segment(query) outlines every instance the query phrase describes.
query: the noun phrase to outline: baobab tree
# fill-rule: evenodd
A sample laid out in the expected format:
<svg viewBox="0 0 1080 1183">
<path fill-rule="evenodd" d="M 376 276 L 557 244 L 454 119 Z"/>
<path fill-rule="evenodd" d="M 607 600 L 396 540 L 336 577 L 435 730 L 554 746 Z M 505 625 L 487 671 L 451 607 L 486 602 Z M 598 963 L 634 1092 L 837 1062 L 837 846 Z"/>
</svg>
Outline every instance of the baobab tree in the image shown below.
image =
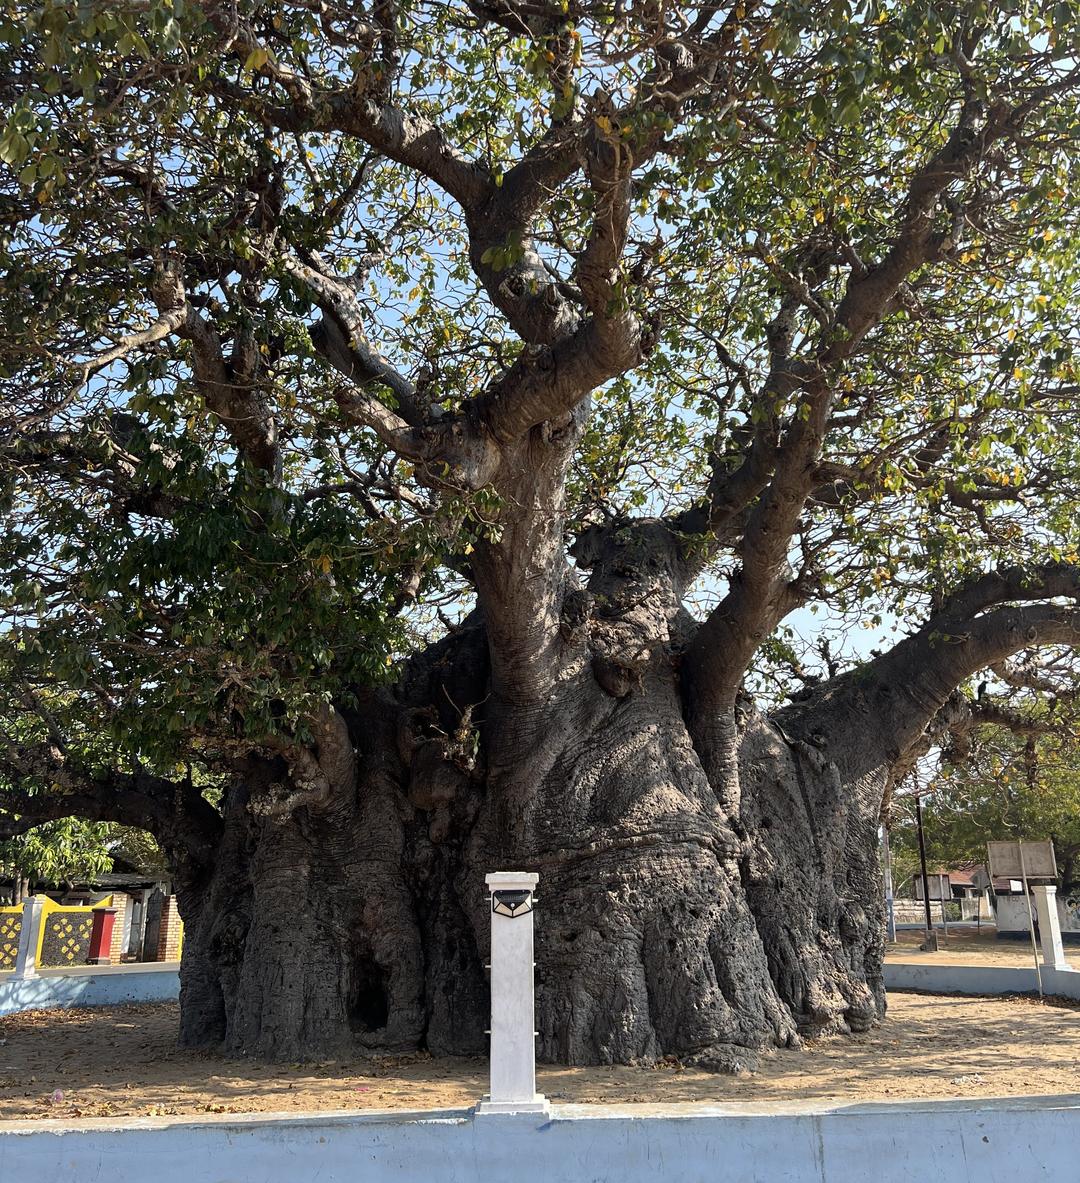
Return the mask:
<svg viewBox="0 0 1080 1183">
<path fill-rule="evenodd" d="M 5 14 L 2 222 L 4 599 L 3 806 L 13 827 L 70 815 L 149 829 L 168 855 L 185 924 L 181 1041 L 288 1059 L 343 1046 L 483 1050 L 485 870 L 538 869 L 544 885 L 538 949 L 539 1055 L 568 1063 L 648 1061 L 662 1055 L 729 1069 L 807 1033 L 862 1031 L 883 1015 L 882 913 L 875 832 L 892 784 L 920 754 L 987 706 L 966 689 L 979 671 L 1031 669 L 1048 653 L 1058 672 L 1078 634 L 1077 489 L 1077 5 L 1066 3 L 612 3 L 607 0 L 304 0 L 47 2 Z M 782 631 L 793 611 L 811 608 L 896 626 L 888 648 L 806 663 Z M 804 680 L 785 700 L 763 692 L 769 673 L 791 666 Z"/>
</svg>

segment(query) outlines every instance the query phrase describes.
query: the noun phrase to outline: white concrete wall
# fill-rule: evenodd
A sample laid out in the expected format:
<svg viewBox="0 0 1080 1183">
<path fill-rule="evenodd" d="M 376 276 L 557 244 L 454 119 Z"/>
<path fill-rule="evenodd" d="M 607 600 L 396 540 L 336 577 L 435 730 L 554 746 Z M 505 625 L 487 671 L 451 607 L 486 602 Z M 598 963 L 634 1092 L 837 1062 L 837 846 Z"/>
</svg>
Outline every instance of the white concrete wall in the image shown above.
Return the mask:
<svg viewBox="0 0 1080 1183">
<path fill-rule="evenodd" d="M 1038 985 L 1034 964 L 1029 968 L 994 966 L 951 965 L 927 962 L 900 963 L 886 961 L 883 968 L 885 989 L 905 989 L 944 994 L 996 995 L 1000 994 L 1037 993 Z M 1080 970 L 1056 970 L 1041 965 L 1044 993 L 1080 1000 Z"/>
<path fill-rule="evenodd" d="M 0 975 L 0 1015 L 30 1010 L 58 1008 L 120 1005 L 126 1003 L 176 1000 L 179 996 L 179 974 L 176 965 L 161 966 L 140 965 L 137 969 L 124 966 L 53 970 L 41 970 L 35 978 L 19 980 L 8 974 Z"/>
<path fill-rule="evenodd" d="M 38 1183 L 147 1183 L 378 1183 L 532 1183 L 848 1183 L 906 1183 L 947 1178 L 951 1183 L 1012 1183 L 1076 1177 L 1076 1149 L 1080 1141 L 1080 1095 L 1060 1098 L 812 1105 L 555 1106 L 549 1120 L 532 1115 L 474 1117 L 467 1111 L 202 1119 L 89 1120 L 73 1125 L 46 1122 L 0 1123 L 0 1178 Z"/>
<path fill-rule="evenodd" d="M 1029 930 L 1027 907 L 1023 896 L 997 896 L 997 927 L 999 934 L 1011 933 L 1027 935 Z M 1080 897 L 1063 897 L 1059 894 L 1057 898 L 1057 904 L 1063 940 L 1069 943 L 1080 942 Z"/>
</svg>

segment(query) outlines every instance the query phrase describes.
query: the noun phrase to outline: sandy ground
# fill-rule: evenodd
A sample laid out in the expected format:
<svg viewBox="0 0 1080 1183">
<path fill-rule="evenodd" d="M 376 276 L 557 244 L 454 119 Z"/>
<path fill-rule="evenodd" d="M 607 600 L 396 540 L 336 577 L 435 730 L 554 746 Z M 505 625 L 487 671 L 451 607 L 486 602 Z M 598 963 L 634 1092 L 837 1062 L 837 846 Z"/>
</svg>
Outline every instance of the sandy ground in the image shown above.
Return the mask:
<svg viewBox="0 0 1080 1183">
<path fill-rule="evenodd" d="M 474 1104 L 486 1088 L 486 1062 L 481 1059 L 432 1059 L 426 1056 L 386 1057 L 302 1065 L 268 1066 L 183 1052 L 175 1048 L 177 1004 L 145 1004 L 92 1010 L 30 1012 L 0 1019 L 0 1118 L 192 1114 L 236 1112 L 463 1107 Z M 801 1050 L 776 1052 L 754 1076 L 718 1076 L 670 1065 L 659 1068 L 538 1068 L 538 1087 L 555 1102 L 652 1102 L 766 1100 L 830 1098 L 887 1099 L 994 1096 L 1080 1092 L 1080 1008 L 1039 1004 L 1027 998 L 992 999 L 893 994 L 885 1024 L 867 1035 L 816 1041 Z"/>
<path fill-rule="evenodd" d="M 1029 941 L 1010 940 L 998 941 L 994 927 L 983 926 L 983 928 L 951 926 L 948 938 L 938 929 L 939 951 L 935 953 L 923 953 L 917 948 L 925 936 L 922 930 L 898 930 L 896 943 L 886 945 L 886 960 L 961 965 L 988 965 L 1033 968 L 1033 956 Z M 1065 945 L 1066 956 L 1074 967 L 1080 969 L 1080 945 Z"/>
</svg>

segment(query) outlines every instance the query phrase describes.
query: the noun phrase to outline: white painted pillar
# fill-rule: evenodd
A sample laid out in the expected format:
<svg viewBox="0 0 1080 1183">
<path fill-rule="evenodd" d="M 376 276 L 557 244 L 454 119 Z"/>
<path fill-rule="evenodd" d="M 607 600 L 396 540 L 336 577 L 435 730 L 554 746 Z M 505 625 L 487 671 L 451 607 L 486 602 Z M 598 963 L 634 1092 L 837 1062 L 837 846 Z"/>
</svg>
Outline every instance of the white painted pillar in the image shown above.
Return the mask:
<svg viewBox="0 0 1080 1183">
<path fill-rule="evenodd" d="M 1038 915 L 1043 966 L 1058 970 L 1067 970 L 1072 968 L 1065 959 L 1056 896 L 1056 886 L 1047 886 L 1041 885 L 1032 887 Z"/>
<path fill-rule="evenodd" d="M 35 896 L 24 901 L 14 977 L 19 980 L 37 977 L 36 956 L 40 931 L 43 920 L 45 897 Z"/>
<path fill-rule="evenodd" d="M 521 872 L 498 872 L 486 875 L 491 921 L 490 993 L 491 997 L 490 1057 L 490 1092 L 476 1108 L 479 1114 L 547 1113 L 549 1106 L 545 1098 L 535 1092 L 534 950 L 533 893 L 538 881 L 538 874 Z"/>
</svg>

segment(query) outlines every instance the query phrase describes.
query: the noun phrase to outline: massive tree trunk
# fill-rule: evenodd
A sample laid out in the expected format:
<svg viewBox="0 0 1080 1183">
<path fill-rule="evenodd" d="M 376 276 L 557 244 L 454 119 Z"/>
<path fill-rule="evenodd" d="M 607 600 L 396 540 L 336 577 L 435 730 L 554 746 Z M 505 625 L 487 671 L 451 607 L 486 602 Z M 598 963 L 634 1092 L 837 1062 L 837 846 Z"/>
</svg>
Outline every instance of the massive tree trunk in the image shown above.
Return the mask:
<svg viewBox="0 0 1080 1183">
<path fill-rule="evenodd" d="M 843 704 L 824 704 L 844 725 L 825 729 L 809 704 L 771 720 L 739 704 L 730 719 L 735 764 L 698 752 L 691 737 L 680 657 L 696 626 L 683 610 L 663 547 L 595 557 L 588 588 L 569 587 L 563 599 L 558 678 L 544 700 L 522 702 L 492 691 L 485 626 L 478 614 L 446 642 L 413 661 L 396 690 L 369 695 L 346 717 L 356 754 L 349 783 L 328 799 L 288 808 L 290 769 L 281 761 L 251 761 L 224 804 L 220 848 L 205 870 L 184 880 L 179 897 L 187 928 L 182 975 L 182 1042 L 191 1045 L 222 1043 L 231 1052 L 290 1059 L 356 1048 L 480 1053 L 488 1020 L 484 964 L 488 922 L 483 875 L 493 869 L 531 869 L 541 873 L 537 956 L 539 1056 L 564 1063 L 649 1062 L 666 1055 L 727 1070 L 752 1067 L 762 1048 L 792 1044 L 801 1032 L 862 1030 L 883 1012 L 881 898 L 875 834 L 889 762 Z M 738 784 L 711 783 L 705 767 L 734 767 Z"/>
</svg>

